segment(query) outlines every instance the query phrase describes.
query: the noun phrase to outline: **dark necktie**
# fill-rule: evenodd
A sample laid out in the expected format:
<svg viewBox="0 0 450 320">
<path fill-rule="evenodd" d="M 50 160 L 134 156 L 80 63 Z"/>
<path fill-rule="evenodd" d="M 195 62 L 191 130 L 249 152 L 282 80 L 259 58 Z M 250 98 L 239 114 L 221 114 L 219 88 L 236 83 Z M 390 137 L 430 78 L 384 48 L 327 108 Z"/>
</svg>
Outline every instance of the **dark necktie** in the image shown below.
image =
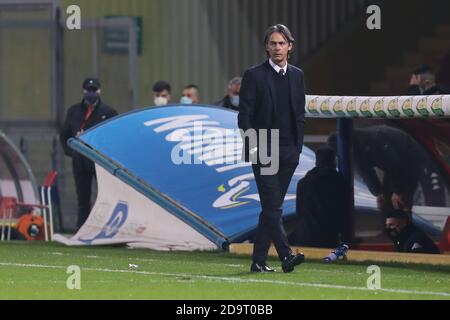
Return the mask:
<svg viewBox="0 0 450 320">
<path fill-rule="evenodd" d="M 284 69 L 280 69 L 279 71 L 279 75 L 282 76 L 284 76 Z"/>
</svg>

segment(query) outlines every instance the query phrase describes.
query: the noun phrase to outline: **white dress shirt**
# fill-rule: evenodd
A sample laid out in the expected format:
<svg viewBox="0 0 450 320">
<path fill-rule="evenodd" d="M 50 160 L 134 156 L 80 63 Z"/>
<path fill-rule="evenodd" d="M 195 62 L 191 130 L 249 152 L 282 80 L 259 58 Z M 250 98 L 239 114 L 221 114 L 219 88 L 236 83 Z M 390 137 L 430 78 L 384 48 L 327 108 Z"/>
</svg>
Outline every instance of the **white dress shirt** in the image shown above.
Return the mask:
<svg viewBox="0 0 450 320">
<path fill-rule="evenodd" d="M 287 62 L 283 68 L 282 66 L 282 68 L 277 65 L 270 59 L 269 58 L 269 63 L 274 70 L 275 70 L 278 75 L 281 69 L 285 70 L 284 71 L 284 74 L 286 74 L 287 70 L 287 64 L 288 66 Z"/>
</svg>

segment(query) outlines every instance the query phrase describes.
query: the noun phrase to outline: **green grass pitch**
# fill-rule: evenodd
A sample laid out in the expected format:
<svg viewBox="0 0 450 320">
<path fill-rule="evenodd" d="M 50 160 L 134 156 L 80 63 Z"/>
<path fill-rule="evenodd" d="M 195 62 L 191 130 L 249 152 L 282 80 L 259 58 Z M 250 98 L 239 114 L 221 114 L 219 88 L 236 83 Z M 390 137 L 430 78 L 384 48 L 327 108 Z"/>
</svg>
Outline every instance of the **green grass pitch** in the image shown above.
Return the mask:
<svg viewBox="0 0 450 320">
<path fill-rule="evenodd" d="M 277 272 L 273 274 L 253 274 L 249 272 L 250 257 L 234 255 L 223 252 L 160 252 L 142 249 L 130 249 L 123 247 L 67 247 L 59 244 L 20 242 L 2 242 L 0 246 L 0 299 L 195 299 L 265 299 L 450 299 L 450 266 L 443 267 L 420 265 L 378 264 L 381 270 L 381 290 L 369 290 L 366 285 L 368 277 L 367 268 L 372 263 L 357 263 L 343 262 L 336 264 L 328 264 L 308 259 L 292 273 L 284 274 L 277 259 L 270 259 L 268 264 L 276 268 Z M 68 289 L 67 282 L 72 273 L 67 273 L 68 267 L 73 265 L 80 266 L 80 289 Z M 130 268 L 130 263 L 138 266 Z"/>
</svg>

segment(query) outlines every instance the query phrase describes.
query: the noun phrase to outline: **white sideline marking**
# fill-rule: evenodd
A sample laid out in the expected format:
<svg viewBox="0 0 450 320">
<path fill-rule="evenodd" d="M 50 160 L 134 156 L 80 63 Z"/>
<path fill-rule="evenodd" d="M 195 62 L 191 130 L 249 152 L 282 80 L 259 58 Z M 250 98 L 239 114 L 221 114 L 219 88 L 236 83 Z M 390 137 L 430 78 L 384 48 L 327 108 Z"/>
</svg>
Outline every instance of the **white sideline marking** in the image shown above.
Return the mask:
<svg viewBox="0 0 450 320">
<path fill-rule="evenodd" d="M 437 296 L 450 297 L 450 293 L 444 292 L 419 291 L 398 289 L 389 289 L 383 288 L 376 290 L 367 289 L 366 287 L 361 287 L 338 285 L 310 283 L 274 280 L 254 279 L 246 279 L 231 277 L 208 276 L 188 274 L 174 273 L 146 272 L 148 271 L 134 271 L 113 269 L 93 268 L 81 268 L 82 270 L 89 271 L 120 273 L 131 273 L 147 275 L 172 276 L 181 277 L 187 277 L 217 281 L 218 280 L 229 282 L 250 283 L 263 283 L 298 286 L 335 289 L 355 290 L 364 291 L 382 292 L 399 293 L 419 295 L 433 295 Z M 35 268 L 66 269 L 66 266 L 65 266 L 30 264 L 12 263 L 6 263 L 0 262 L 0 266 L 28 267 Z"/>
</svg>

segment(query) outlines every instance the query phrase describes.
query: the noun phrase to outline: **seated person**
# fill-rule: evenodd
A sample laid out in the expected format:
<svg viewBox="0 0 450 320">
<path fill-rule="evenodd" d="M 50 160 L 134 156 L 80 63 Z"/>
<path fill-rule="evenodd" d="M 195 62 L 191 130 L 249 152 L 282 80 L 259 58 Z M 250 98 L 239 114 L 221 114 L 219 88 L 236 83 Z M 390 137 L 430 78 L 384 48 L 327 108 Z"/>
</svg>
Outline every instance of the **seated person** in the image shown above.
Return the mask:
<svg viewBox="0 0 450 320">
<path fill-rule="evenodd" d="M 448 94 L 449 92 L 447 87 L 442 85 L 436 84 L 436 77 L 433 70 L 431 66 L 427 65 L 423 65 L 415 69 L 411 77 L 409 85 L 410 85 L 407 91 L 407 95 L 437 95 Z"/>
<path fill-rule="evenodd" d="M 439 254 L 440 252 L 434 242 L 423 231 L 413 224 L 408 213 L 402 210 L 395 209 L 387 214 L 385 224 L 388 235 L 394 243 L 398 252 L 411 253 L 420 253 Z"/>
<path fill-rule="evenodd" d="M 327 146 L 322 146 L 316 152 L 316 167 L 311 170 L 298 182 L 297 189 L 297 200 L 296 210 L 299 217 L 299 225 L 289 239 L 293 245 L 328 248 L 334 248 L 339 245 L 345 224 L 347 205 L 347 199 L 344 189 L 344 177 L 336 169 L 336 156 L 334 150 Z"/>
</svg>

